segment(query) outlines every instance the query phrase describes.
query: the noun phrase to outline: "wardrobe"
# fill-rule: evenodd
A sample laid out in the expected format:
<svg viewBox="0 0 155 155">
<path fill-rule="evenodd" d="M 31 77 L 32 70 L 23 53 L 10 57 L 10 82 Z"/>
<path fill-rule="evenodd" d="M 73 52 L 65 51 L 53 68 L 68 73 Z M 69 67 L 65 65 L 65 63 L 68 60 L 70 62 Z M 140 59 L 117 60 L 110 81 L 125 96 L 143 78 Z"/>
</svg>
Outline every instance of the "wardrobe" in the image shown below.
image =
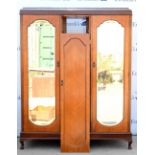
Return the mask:
<svg viewBox="0 0 155 155">
<path fill-rule="evenodd" d="M 131 105 L 130 101 L 131 95 L 131 33 L 132 11 L 127 8 L 110 8 L 106 9 L 102 8 L 72 8 L 68 9 L 64 8 L 57 9 L 51 8 L 24 8 L 20 10 L 21 57 L 21 95 L 22 127 L 20 137 L 21 149 L 24 149 L 24 142 L 30 140 L 60 140 L 61 152 L 90 152 L 90 140 L 115 139 L 117 140 L 122 139 L 128 141 L 128 148 L 131 149 L 132 137 L 130 130 L 130 125 Z"/>
</svg>

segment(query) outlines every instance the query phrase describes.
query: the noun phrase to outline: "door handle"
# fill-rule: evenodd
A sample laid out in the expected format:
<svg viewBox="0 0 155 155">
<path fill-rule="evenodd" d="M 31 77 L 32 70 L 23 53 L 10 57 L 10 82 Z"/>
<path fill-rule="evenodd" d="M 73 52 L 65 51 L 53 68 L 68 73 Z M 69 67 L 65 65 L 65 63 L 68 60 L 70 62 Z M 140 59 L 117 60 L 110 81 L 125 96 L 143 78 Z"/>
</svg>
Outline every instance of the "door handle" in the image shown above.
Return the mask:
<svg viewBox="0 0 155 155">
<path fill-rule="evenodd" d="M 96 63 L 94 61 L 92 64 L 93 69 L 94 68 L 96 67 Z"/>
<path fill-rule="evenodd" d="M 62 85 L 63 87 L 64 82 L 62 79 L 60 82 L 61 87 Z"/>
</svg>

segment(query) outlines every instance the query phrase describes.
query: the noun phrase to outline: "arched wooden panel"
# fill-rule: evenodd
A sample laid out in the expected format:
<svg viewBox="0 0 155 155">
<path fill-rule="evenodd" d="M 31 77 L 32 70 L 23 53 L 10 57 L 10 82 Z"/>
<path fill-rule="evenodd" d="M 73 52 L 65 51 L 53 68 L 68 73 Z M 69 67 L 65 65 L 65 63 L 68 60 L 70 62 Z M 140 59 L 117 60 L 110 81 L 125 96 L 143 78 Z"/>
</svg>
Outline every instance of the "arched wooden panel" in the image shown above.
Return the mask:
<svg viewBox="0 0 155 155">
<path fill-rule="evenodd" d="M 63 34 L 61 37 L 61 74 L 61 130 L 61 150 L 64 152 L 89 152 L 89 137 L 90 133 L 89 129 L 90 123 L 89 114 L 90 109 L 89 98 L 89 80 L 90 76 L 89 71 L 89 35 L 84 35 Z"/>
</svg>

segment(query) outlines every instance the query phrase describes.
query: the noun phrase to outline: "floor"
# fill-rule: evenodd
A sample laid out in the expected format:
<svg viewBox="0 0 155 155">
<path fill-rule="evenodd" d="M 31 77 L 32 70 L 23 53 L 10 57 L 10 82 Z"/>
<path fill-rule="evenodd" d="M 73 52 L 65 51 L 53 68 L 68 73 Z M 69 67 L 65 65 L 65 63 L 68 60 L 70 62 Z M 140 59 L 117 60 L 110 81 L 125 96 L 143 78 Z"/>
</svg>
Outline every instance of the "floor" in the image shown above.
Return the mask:
<svg viewBox="0 0 155 155">
<path fill-rule="evenodd" d="M 128 150 L 127 147 L 127 142 L 122 140 L 113 140 L 91 141 L 90 147 L 91 147 L 90 153 L 70 153 L 68 154 L 71 155 L 81 155 L 90 154 L 99 155 L 103 154 L 108 155 L 136 155 L 137 153 L 137 137 L 133 135 L 133 139 L 132 150 Z M 60 141 L 27 141 L 29 142 L 25 142 L 25 147 L 24 151 L 19 149 L 20 145 L 18 141 L 17 150 L 17 154 L 20 155 L 58 155 L 62 154 L 65 155 L 69 153 L 62 153 L 60 151 Z"/>
</svg>

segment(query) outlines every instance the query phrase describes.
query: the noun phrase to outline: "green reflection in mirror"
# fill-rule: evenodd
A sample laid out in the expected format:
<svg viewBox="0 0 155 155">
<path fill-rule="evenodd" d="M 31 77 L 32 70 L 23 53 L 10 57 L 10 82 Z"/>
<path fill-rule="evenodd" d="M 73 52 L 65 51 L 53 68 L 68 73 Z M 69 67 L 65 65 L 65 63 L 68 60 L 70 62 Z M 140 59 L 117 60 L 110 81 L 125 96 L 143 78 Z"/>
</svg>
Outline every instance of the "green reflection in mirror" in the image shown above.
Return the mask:
<svg viewBox="0 0 155 155">
<path fill-rule="evenodd" d="M 38 20 L 34 22 L 28 27 L 28 71 L 29 85 L 28 89 L 29 99 L 29 120 L 34 124 L 43 126 L 51 124 L 55 119 L 55 27 L 47 21 L 45 20 Z"/>
</svg>

